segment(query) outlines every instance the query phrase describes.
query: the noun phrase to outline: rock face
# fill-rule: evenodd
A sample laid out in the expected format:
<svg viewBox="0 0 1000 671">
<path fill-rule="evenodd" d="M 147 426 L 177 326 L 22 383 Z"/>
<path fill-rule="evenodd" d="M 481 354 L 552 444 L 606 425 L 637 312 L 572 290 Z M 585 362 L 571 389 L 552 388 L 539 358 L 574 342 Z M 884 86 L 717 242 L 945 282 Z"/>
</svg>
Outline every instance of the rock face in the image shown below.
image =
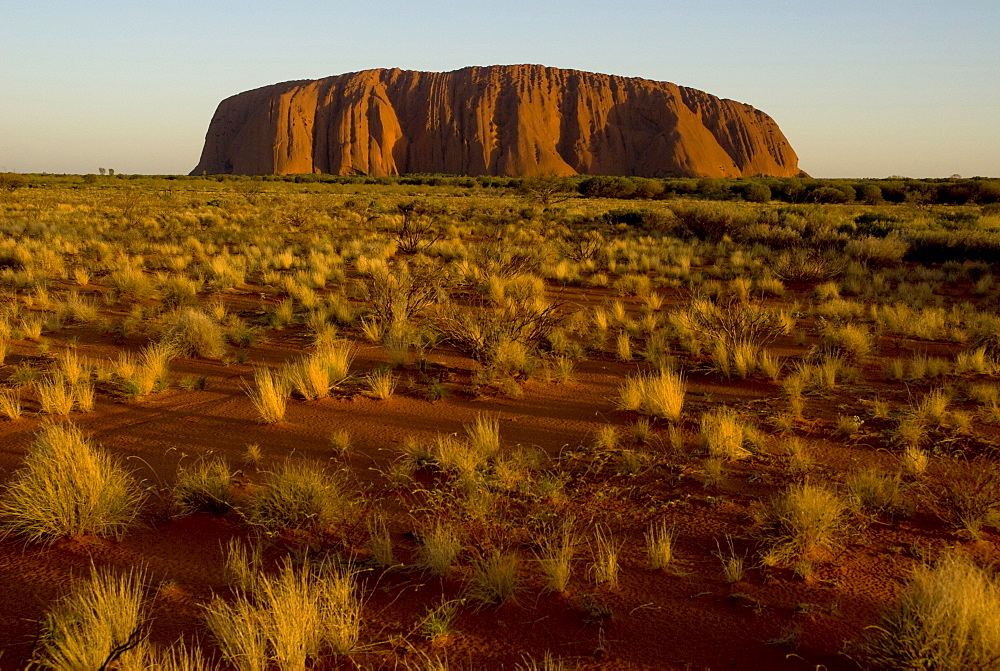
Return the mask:
<svg viewBox="0 0 1000 671">
<path fill-rule="evenodd" d="M 281 174 L 322 173 L 381 176 L 409 173 L 521 176 L 599 175 L 730 177 L 759 175 L 792 176 L 800 174 L 796 155 L 775 122 L 766 114 L 750 106 L 670 83 L 529 65 L 468 67 L 445 74 L 381 68 L 309 81 L 284 82 L 239 94 L 222 101 L 211 121 L 201 159 L 192 174 Z"/>
</svg>

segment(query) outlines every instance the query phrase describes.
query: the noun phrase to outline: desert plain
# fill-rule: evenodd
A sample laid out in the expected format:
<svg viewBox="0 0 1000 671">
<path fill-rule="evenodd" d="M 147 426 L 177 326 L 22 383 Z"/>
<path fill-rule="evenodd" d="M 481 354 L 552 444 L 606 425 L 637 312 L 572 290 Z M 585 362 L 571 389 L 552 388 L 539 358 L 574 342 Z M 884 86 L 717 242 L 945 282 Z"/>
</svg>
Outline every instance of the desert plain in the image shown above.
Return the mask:
<svg viewBox="0 0 1000 671">
<path fill-rule="evenodd" d="M 491 668 L 844 669 L 904 665 L 899 600 L 937 570 L 969 578 L 985 604 L 995 603 L 1000 477 L 996 452 L 1000 422 L 1000 286 L 993 272 L 1000 257 L 1000 212 L 995 181 L 685 180 L 572 179 L 53 176 L 8 177 L 0 197 L 0 438 L 0 668 L 467 669 Z M 135 605 L 117 630 L 96 629 L 81 598 L 104 586 L 103 609 Z M 963 649 L 925 668 L 951 668 L 944 660 L 987 660 Z M 980 648 L 988 650 L 990 631 L 973 614 Z M 88 661 L 63 656 L 81 636 Z"/>
</svg>

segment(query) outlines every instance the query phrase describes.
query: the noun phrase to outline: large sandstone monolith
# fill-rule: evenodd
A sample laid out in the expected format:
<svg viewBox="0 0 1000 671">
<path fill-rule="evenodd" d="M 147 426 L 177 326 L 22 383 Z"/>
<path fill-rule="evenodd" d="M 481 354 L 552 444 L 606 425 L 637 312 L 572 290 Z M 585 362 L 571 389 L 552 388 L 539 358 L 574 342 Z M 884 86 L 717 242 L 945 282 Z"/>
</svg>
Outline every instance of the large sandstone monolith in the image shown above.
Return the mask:
<svg viewBox="0 0 1000 671">
<path fill-rule="evenodd" d="M 444 74 L 379 68 L 316 80 L 281 83 L 238 94 L 221 102 L 210 124 L 200 162 L 191 174 L 279 174 L 322 173 L 381 176 L 410 173 L 516 176 L 560 176 L 578 174 L 720 177 L 799 175 L 796 155 L 775 122 L 766 114 L 750 106 L 670 83 L 530 65 L 468 67 Z"/>
</svg>

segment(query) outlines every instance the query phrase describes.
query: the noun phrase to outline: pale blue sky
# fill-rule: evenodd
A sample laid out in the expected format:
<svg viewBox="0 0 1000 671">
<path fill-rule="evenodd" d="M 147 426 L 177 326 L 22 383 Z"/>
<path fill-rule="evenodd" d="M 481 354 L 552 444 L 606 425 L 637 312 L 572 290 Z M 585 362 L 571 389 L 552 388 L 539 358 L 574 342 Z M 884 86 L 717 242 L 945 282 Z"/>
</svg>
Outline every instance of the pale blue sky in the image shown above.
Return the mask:
<svg viewBox="0 0 1000 671">
<path fill-rule="evenodd" d="M 241 91 L 285 80 L 315 78 L 376 67 L 445 71 L 471 65 L 530 63 L 670 81 L 750 104 L 773 116 L 799 154 L 801 167 L 815 176 L 1000 176 L 1000 0 L 918 0 L 723 2 L 548 0 L 500 2 L 358 2 L 156 1 L 0 0 L 0 169 L 28 172 L 96 172 L 102 166 L 124 173 L 186 173 L 196 165 L 210 118 L 220 100 Z"/>
</svg>

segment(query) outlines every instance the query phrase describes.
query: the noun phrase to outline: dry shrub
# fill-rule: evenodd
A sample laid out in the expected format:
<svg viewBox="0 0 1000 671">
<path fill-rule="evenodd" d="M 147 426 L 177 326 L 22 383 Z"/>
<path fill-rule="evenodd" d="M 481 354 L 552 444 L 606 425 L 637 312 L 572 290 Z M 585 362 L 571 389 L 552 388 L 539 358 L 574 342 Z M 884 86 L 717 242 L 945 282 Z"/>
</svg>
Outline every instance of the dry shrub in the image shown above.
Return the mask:
<svg viewBox="0 0 1000 671">
<path fill-rule="evenodd" d="M 207 315 L 200 310 L 192 308 L 185 308 L 176 313 L 171 324 L 167 328 L 163 335 L 163 341 L 172 344 L 181 355 L 188 356 L 192 355 L 207 359 L 218 359 L 225 355 L 225 335 L 222 328 Z"/>
<path fill-rule="evenodd" d="M 678 422 L 683 407 L 685 392 L 685 381 L 680 373 L 662 369 L 659 373 L 629 377 L 619 390 L 620 397 L 619 404 L 620 409 L 637 412 Z"/>
<path fill-rule="evenodd" d="M 266 474 L 262 488 L 252 496 L 246 517 L 250 523 L 261 527 L 267 532 L 275 533 L 284 530 L 298 530 L 314 532 L 325 531 L 344 518 L 351 501 L 339 481 L 326 472 L 319 466 L 304 462 L 288 461 L 279 470 Z"/>
<path fill-rule="evenodd" d="M 934 566 L 923 565 L 918 567 L 911 581 L 901 592 L 898 603 L 885 614 L 878 626 L 871 627 L 859 646 L 862 657 L 872 667 L 890 669 L 934 669 L 946 671 L 963 671 L 967 669 L 1000 669 L 1000 583 L 994 573 L 980 568 L 966 555 L 951 552 L 943 555 Z"/>
<path fill-rule="evenodd" d="M 846 522 L 847 505 L 840 495 L 820 485 L 805 483 L 791 485 L 786 492 L 775 499 L 764 513 L 765 531 L 772 543 L 766 559 L 768 563 L 782 564 L 809 557 L 820 551 L 830 551 L 836 547 Z"/>
<path fill-rule="evenodd" d="M 49 423 L 42 426 L 24 461 L 24 467 L 16 473 L 0 500 L 0 519 L 7 530 L 35 541 L 53 541 L 59 538 L 89 534 L 118 537 L 133 523 L 138 513 L 143 497 L 133 477 L 106 452 L 91 445 L 78 428 L 70 424 Z"/>
<path fill-rule="evenodd" d="M 959 529 L 964 529 L 974 538 L 979 538 L 983 526 L 1000 527 L 1000 465 L 994 460 L 984 456 L 971 459 L 940 460 L 934 476 L 923 483 L 924 498 L 931 509 L 941 520 Z"/>
<path fill-rule="evenodd" d="M 703 414 L 700 419 L 700 443 L 710 457 L 728 460 L 735 460 L 749 457 L 752 453 L 744 447 L 744 440 L 746 428 L 736 411 L 727 407 L 721 407 Z"/>
<path fill-rule="evenodd" d="M 256 388 L 248 388 L 247 393 L 264 423 L 273 423 L 283 421 L 286 412 L 289 389 L 285 378 L 281 375 L 264 368 L 260 368 L 255 373 Z"/>
<path fill-rule="evenodd" d="M 557 327 L 562 318 L 560 305 L 547 302 L 544 298 L 524 292 L 509 292 L 502 301 L 478 306 L 464 306 L 449 304 L 439 306 L 431 316 L 431 323 L 441 336 L 462 352 L 482 363 L 489 364 L 502 352 L 505 345 L 516 343 L 531 351 Z"/>
<path fill-rule="evenodd" d="M 909 249 L 910 244 L 894 234 L 884 237 L 866 236 L 850 240 L 845 247 L 845 251 L 849 255 L 875 265 L 890 265 L 900 262 Z"/>
<path fill-rule="evenodd" d="M 862 325 L 851 323 L 838 326 L 830 326 L 824 330 L 823 347 L 824 353 L 828 356 L 840 357 L 847 361 L 856 362 L 866 358 L 873 352 L 875 347 L 873 337 L 869 330 Z"/>
<path fill-rule="evenodd" d="M 44 617 L 31 666 L 54 669 L 103 669 L 107 668 L 136 669 L 145 668 L 147 645 L 142 629 L 146 614 L 142 572 L 131 571 L 117 575 L 106 569 L 93 569 L 90 578 L 64 597 Z"/>
</svg>

